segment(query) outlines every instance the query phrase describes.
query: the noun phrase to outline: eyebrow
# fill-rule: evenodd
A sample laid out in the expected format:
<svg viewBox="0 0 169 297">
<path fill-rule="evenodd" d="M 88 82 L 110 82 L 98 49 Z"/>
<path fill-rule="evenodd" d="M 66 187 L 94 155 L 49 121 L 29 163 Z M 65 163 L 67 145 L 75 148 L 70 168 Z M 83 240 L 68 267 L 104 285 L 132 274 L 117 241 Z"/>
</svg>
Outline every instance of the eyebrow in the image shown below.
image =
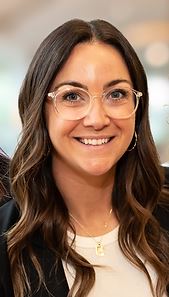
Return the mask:
<svg viewBox="0 0 169 297">
<path fill-rule="evenodd" d="M 61 83 L 60 83 L 55 86 L 53 91 L 55 91 L 61 87 L 64 86 L 69 85 L 81 88 L 88 90 L 88 87 L 87 86 L 76 81 L 65 81 Z"/>
<path fill-rule="evenodd" d="M 132 86 L 132 82 L 126 79 L 115 79 L 117 80 L 113 80 L 105 84 L 103 87 L 104 90 L 112 86 L 122 83 L 126 83 L 130 85 L 130 88 Z"/>
<path fill-rule="evenodd" d="M 85 85 L 79 82 L 75 81 L 65 81 L 61 83 L 60 83 L 55 86 L 53 91 L 55 91 L 59 89 L 60 87 L 70 85 L 76 87 L 82 88 L 86 90 L 88 90 L 88 87 Z M 132 85 L 131 81 L 124 79 L 115 79 L 117 80 L 112 80 L 104 85 L 103 87 L 103 91 L 104 90 L 112 86 L 116 85 L 120 83 L 126 83 L 130 85 L 131 87 Z"/>
</svg>

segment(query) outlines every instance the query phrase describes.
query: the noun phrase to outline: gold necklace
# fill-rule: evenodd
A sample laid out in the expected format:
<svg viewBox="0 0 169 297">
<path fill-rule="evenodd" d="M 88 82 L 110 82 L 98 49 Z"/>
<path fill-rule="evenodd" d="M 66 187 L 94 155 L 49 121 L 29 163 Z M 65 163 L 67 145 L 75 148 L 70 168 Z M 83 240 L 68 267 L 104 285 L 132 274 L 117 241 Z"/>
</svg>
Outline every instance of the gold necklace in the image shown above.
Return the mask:
<svg viewBox="0 0 169 297">
<path fill-rule="evenodd" d="M 70 216 L 80 227 L 95 243 L 96 244 L 95 247 L 96 255 L 99 256 L 104 256 L 105 254 L 104 247 L 102 241 L 104 234 L 100 237 L 99 241 L 96 240 L 94 236 L 89 233 L 84 226 L 85 225 L 82 225 L 70 212 L 69 214 Z M 112 212 L 112 207 L 109 212 L 109 216 L 108 221 L 104 223 L 105 230 L 106 229 L 107 229 L 109 225 L 110 221 L 111 214 Z"/>
</svg>

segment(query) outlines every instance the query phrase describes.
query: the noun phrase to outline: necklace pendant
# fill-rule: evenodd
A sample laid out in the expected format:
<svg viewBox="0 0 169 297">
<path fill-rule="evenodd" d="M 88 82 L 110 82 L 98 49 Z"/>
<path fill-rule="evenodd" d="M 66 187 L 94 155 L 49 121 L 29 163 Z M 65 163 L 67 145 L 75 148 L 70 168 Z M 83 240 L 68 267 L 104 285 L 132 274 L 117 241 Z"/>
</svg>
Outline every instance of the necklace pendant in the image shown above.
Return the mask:
<svg viewBox="0 0 169 297">
<path fill-rule="evenodd" d="M 104 256 L 104 248 L 101 242 L 98 242 L 96 245 L 96 255 L 99 256 Z"/>
</svg>

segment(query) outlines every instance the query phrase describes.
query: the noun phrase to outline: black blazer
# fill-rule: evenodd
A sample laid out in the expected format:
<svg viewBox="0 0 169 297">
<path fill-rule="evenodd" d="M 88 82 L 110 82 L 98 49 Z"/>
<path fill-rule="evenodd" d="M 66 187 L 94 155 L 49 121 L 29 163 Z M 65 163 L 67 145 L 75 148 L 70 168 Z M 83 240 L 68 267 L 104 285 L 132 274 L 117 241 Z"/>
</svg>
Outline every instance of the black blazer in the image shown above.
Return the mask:
<svg viewBox="0 0 169 297">
<path fill-rule="evenodd" d="M 44 274 L 47 285 L 51 295 L 42 287 L 38 292 L 36 292 L 37 278 L 36 272 L 28 258 L 26 254 L 23 257 L 25 262 L 28 269 L 28 274 L 30 278 L 32 290 L 34 291 L 31 297 L 47 297 L 51 296 L 62 297 L 66 297 L 69 291 L 68 284 L 65 276 L 64 271 L 61 260 L 60 259 L 58 263 L 57 274 L 53 268 L 52 270 L 55 259 L 53 252 L 46 247 L 40 235 L 38 233 L 33 237 L 32 242 L 34 251 L 36 252 L 40 260 Z M 10 267 L 8 258 L 7 253 L 7 249 L 5 237 L 2 234 L 0 237 L 0 297 L 14 297 L 13 289 L 11 281 L 10 272 Z M 1 233 L 8 229 L 17 221 L 19 214 L 15 203 L 13 199 L 10 200 L 0 208 L 0 227 Z"/>
<path fill-rule="evenodd" d="M 28 269 L 28 274 L 30 278 L 31 284 L 33 291 L 32 297 L 47 297 L 51 296 L 58 297 L 67 297 L 69 290 L 67 281 L 65 275 L 61 260 L 59 260 L 58 265 L 57 272 L 52 268 L 54 263 L 54 256 L 53 252 L 46 247 L 40 235 L 38 233 L 33 237 L 32 242 L 34 250 L 38 256 L 41 263 L 47 285 L 51 295 L 49 295 L 44 287 L 41 287 L 39 291 L 36 293 L 37 276 L 35 270 L 32 265 L 26 254 L 23 257 L 25 262 Z M 5 237 L 2 234 L 0 237 L 0 297 L 14 297 L 10 274 L 10 267 L 7 252 Z M 7 230 L 17 221 L 19 214 L 17 208 L 13 199 L 5 203 L 0 209 L 0 234 Z M 155 215 L 159 221 L 162 227 L 166 229 L 169 233 L 169 209 L 159 208 L 155 211 Z M 168 180 L 165 181 L 169 184 Z"/>
</svg>

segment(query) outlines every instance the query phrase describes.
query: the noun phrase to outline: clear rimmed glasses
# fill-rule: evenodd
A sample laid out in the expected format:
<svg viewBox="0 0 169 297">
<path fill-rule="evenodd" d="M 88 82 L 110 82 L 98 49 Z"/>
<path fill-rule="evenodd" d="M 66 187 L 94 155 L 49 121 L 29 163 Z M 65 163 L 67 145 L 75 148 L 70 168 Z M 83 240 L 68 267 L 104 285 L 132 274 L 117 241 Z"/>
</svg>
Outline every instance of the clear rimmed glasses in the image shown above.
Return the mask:
<svg viewBox="0 0 169 297">
<path fill-rule="evenodd" d="M 107 115 L 115 119 L 126 119 L 132 116 L 136 112 L 140 99 L 142 95 L 142 92 L 133 89 L 125 86 L 126 87 L 113 86 L 109 88 L 100 95 L 95 94 L 95 95 L 90 94 L 90 92 L 82 88 L 70 85 L 64 85 L 59 88 L 55 91 L 48 93 L 48 98 L 52 100 L 54 104 L 55 111 L 60 114 L 61 117 L 66 120 L 78 120 L 83 118 L 87 115 L 90 110 L 95 99 L 101 98 L 102 102 L 102 106 Z"/>
</svg>

